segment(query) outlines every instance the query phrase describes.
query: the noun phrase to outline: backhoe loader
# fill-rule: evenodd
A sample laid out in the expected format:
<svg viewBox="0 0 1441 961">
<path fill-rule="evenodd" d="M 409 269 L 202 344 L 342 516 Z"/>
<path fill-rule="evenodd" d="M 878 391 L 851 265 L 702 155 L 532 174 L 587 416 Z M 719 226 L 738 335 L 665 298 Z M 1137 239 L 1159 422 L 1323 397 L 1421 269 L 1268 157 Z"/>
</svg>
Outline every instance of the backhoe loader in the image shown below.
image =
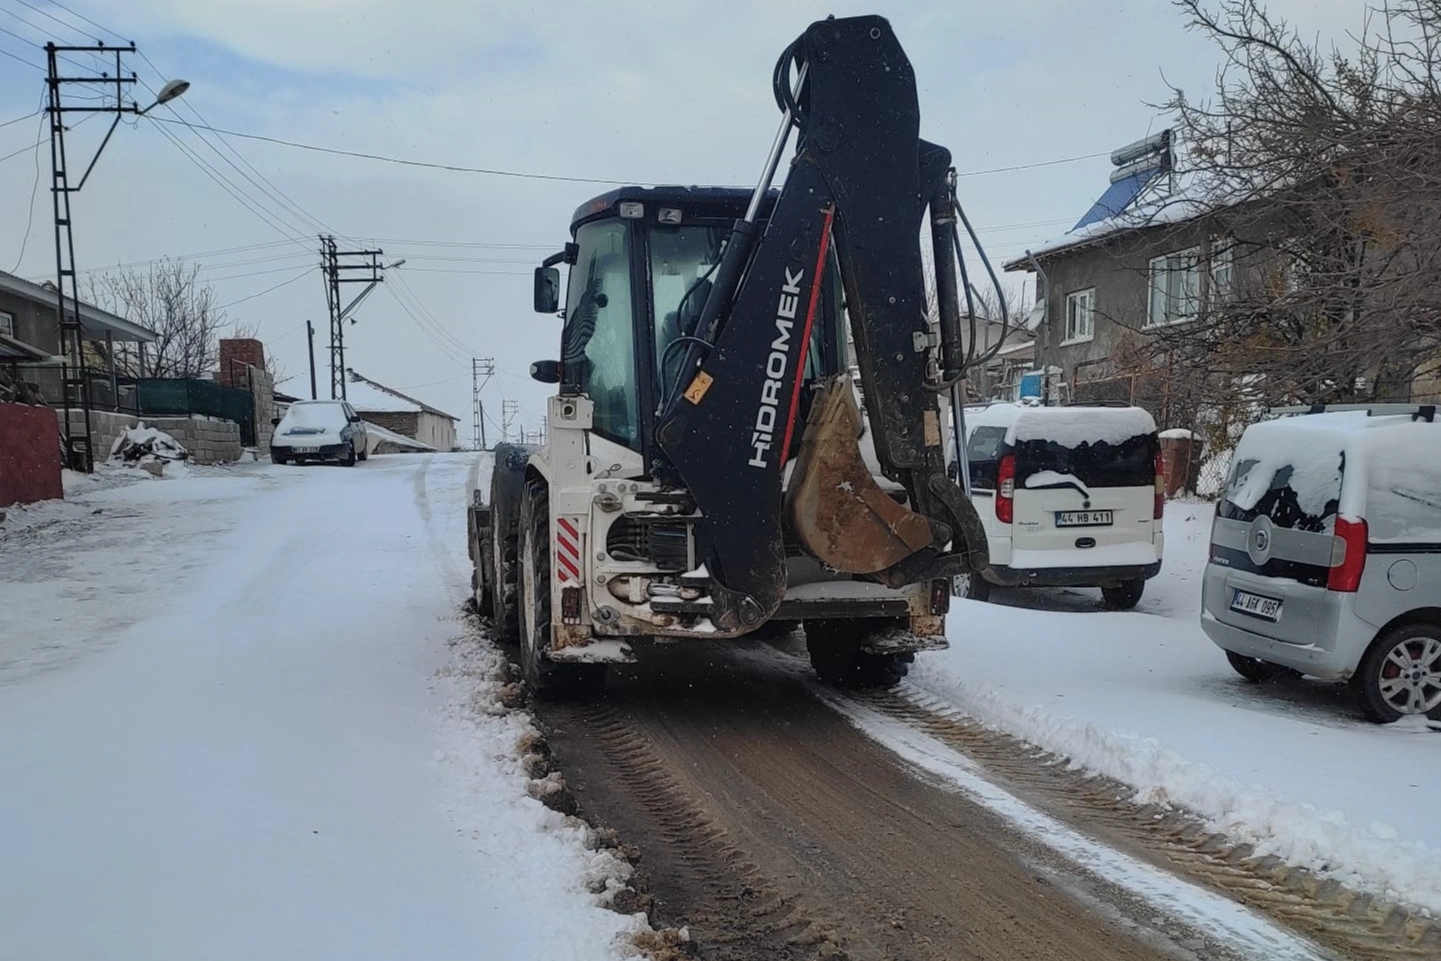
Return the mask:
<svg viewBox="0 0 1441 961">
<path fill-rule="evenodd" d="M 802 624 L 813 668 L 827 682 L 858 686 L 893 684 L 917 652 L 943 647 L 952 577 L 986 566 L 986 541 L 975 511 L 946 465 L 964 367 L 958 293 L 955 176 L 947 149 L 920 139 L 917 90 L 912 68 L 886 19 L 870 16 L 818 21 L 784 51 L 772 79 L 783 119 L 755 188 L 624 186 L 585 202 L 572 217 L 569 241 L 535 272 L 534 308 L 563 317 L 558 358 L 532 364 L 532 378 L 558 387 L 548 402 L 548 435 L 541 446 L 498 445 L 488 489 L 472 491 L 469 531 L 476 603 L 502 640 L 518 642 L 524 679 L 535 694 L 595 690 L 610 663 L 632 661 L 648 642 L 740 638 L 773 622 Z M 931 243 L 934 298 L 928 310 L 922 231 Z M 796 145 L 782 187 L 772 187 L 792 134 Z M 563 306 L 559 265 L 569 268 Z"/>
</svg>

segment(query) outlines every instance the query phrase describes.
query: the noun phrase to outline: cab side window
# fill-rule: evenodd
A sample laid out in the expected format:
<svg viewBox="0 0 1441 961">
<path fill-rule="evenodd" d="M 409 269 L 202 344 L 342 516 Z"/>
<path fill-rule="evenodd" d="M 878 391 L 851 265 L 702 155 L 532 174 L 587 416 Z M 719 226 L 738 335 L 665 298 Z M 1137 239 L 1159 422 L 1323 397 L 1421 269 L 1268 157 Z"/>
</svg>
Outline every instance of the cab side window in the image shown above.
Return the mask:
<svg viewBox="0 0 1441 961">
<path fill-rule="evenodd" d="M 604 437 L 636 450 L 639 442 L 639 399 L 636 380 L 634 325 L 627 225 L 620 221 L 600 221 L 582 226 L 577 232 L 578 257 L 570 271 L 562 359 L 566 382 L 588 396 L 594 404 L 594 430 Z"/>
</svg>

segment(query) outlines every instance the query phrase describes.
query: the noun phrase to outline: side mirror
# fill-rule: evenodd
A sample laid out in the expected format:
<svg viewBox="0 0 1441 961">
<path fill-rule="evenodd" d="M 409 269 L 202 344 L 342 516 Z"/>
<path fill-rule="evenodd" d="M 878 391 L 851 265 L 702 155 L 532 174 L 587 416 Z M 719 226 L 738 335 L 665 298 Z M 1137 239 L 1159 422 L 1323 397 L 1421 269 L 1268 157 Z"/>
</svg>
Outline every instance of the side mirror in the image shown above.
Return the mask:
<svg viewBox="0 0 1441 961">
<path fill-rule="evenodd" d="M 541 360 L 532 363 L 530 367 L 530 375 L 533 380 L 546 384 L 558 384 L 561 380 L 561 366 L 559 361 L 553 360 Z"/>
<path fill-rule="evenodd" d="M 272 417 L 271 422 L 272 426 L 278 426 L 282 418 L 276 417 Z"/>
<path fill-rule="evenodd" d="M 559 270 L 554 267 L 536 267 L 534 275 L 534 310 L 538 313 L 555 313 L 559 308 L 559 297 L 560 281 Z"/>
<path fill-rule="evenodd" d="M 355 415 L 348 418 L 350 423 L 359 423 L 362 421 L 362 417 L 359 415 Z"/>
</svg>

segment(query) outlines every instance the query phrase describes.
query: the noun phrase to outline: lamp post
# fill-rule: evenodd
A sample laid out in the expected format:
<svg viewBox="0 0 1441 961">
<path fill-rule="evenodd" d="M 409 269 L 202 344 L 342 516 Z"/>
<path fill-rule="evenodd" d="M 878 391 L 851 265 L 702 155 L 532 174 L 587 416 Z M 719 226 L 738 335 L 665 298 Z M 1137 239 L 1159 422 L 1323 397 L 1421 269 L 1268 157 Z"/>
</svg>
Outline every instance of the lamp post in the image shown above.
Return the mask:
<svg viewBox="0 0 1441 961">
<path fill-rule="evenodd" d="M 94 467 L 91 393 L 86 363 L 75 260 L 70 195 L 82 188 L 124 113 L 140 115 L 183 94 L 190 87 L 188 81 L 172 80 L 163 86 L 155 102 L 141 111 L 134 102 L 125 104 L 126 85 L 137 82 L 134 73 L 123 75 L 123 54 L 135 53 L 135 46 L 60 46 L 53 43 L 46 44 L 48 67 L 47 82 L 51 137 L 52 169 L 52 200 L 57 272 L 57 316 L 60 332 L 62 364 L 62 401 L 68 462 L 73 469 L 91 473 Z M 78 183 L 71 186 L 66 159 L 64 114 L 73 112 L 114 114 L 114 120 Z M 114 54 L 115 73 L 98 76 L 63 76 L 59 69 L 63 53 Z M 105 84 L 114 86 L 114 104 L 67 106 L 62 101 L 63 85 L 77 83 Z M 71 414 L 75 403 L 80 407 L 78 422 Z"/>
</svg>

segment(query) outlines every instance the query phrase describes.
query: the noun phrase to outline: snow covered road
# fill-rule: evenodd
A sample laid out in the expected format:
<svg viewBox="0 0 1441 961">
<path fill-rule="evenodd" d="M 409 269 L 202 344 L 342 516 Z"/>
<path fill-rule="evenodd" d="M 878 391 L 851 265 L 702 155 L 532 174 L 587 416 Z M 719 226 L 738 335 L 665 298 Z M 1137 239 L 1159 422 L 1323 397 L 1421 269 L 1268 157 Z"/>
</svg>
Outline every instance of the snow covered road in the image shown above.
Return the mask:
<svg viewBox="0 0 1441 961">
<path fill-rule="evenodd" d="M 0 572 L 0 603 L 24 629 L 0 643 L 0 958 L 178 959 L 611 958 L 614 939 L 637 922 L 598 907 L 582 881 L 606 866 L 558 816 L 526 797 L 513 746 L 524 721 L 472 712 L 465 696 L 483 681 L 456 672 L 452 643 L 469 631 L 458 611 L 469 590 L 464 534 L 465 481 L 478 468 L 475 455 L 380 457 L 353 470 L 246 465 L 230 471 L 95 490 L 76 503 L 39 508 L 40 523 L 11 536 L 42 577 L 26 575 L 11 549 Z"/>
<path fill-rule="evenodd" d="M 1441 823 L 1429 813 L 1441 788 L 1441 738 L 1420 718 L 1385 727 L 1364 722 L 1341 686 L 1301 678 L 1254 686 L 1237 676 L 1198 625 L 1200 586 L 1213 506 L 1172 501 L 1165 512 L 1167 554 L 1161 575 L 1149 583 L 1137 612 L 1103 612 L 1097 591 L 996 591 L 993 604 L 957 600 L 947 621 L 951 650 L 919 657 L 908 684 L 912 691 L 943 699 L 972 717 L 1136 788 L 1143 802 L 1177 803 L 1206 817 L 1218 831 L 1353 887 L 1441 913 Z"/>
</svg>

